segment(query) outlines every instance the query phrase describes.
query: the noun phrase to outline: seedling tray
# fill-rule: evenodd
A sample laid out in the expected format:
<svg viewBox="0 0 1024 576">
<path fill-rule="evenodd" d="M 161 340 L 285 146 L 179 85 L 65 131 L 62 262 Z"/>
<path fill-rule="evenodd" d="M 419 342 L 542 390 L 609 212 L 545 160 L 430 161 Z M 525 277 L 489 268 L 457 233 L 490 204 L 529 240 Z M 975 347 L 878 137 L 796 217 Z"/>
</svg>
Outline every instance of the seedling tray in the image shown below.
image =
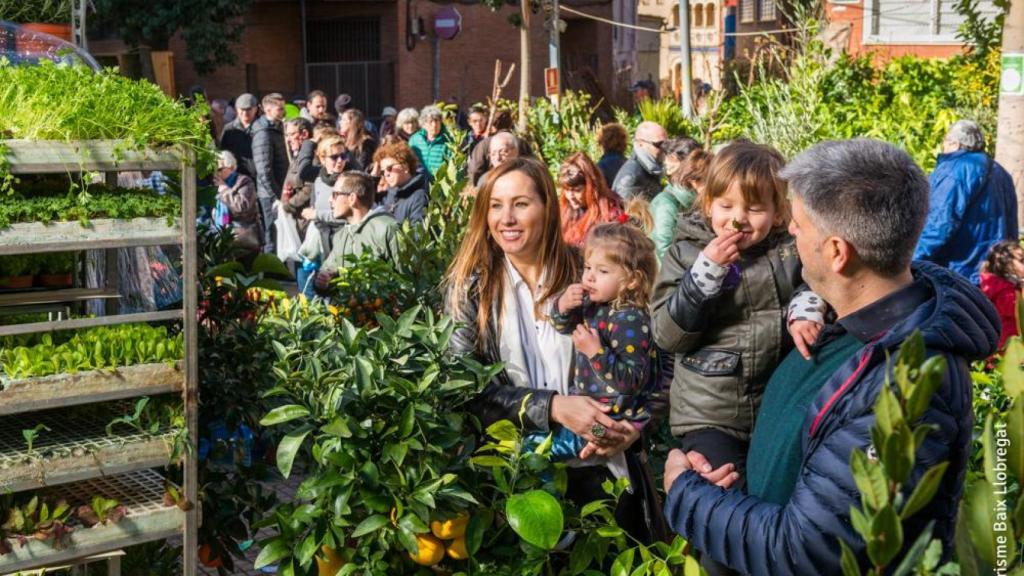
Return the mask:
<svg viewBox="0 0 1024 576">
<path fill-rule="evenodd" d="M 79 525 L 66 538 L 62 549 L 56 550 L 50 541 L 31 540 L 23 547 L 12 540 L 12 551 L 0 556 L 0 573 L 9 573 L 62 563 L 151 541 L 161 540 L 181 534 L 186 516 L 177 506 L 165 506 L 163 499 L 165 490 L 164 477 L 151 470 L 142 471 L 63 486 L 46 491 L 46 496 L 53 499 L 65 499 L 72 507 L 89 503 L 96 494 L 117 500 L 128 509 L 127 515 L 117 523 L 89 528 Z"/>
<path fill-rule="evenodd" d="M 0 231 L 0 255 L 19 255 L 36 253 L 144 246 L 180 244 L 182 237 L 180 219 L 175 218 L 169 227 L 168 218 L 136 218 L 127 220 L 103 219 L 90 220 L 86 225 L 77 221 L 44 223 L 39 222 L 17 223 Z"/>
<path fill-rule="evenodd" d="M 183 365 L 180 361 L 174 366 L 163 363 L 152 363 L 109 369 L 88 371 L 75 374 L 61 374 L 15 380 L 0 380 L 0 416 L 16 414 L 38 410 L 62 407 L 181 391 L 184 383 Z"/>
<path fill-rule="evenodd" d="M 17 492 L 123 473 L 136 470 L 167 465 L 170 460 L 173 438 L 178 430 L 162 429 L 153 435 L 134 432 L 122 424 L 114 428 L 115 435 L 108 436 L 104 428 L 112 419 L 133 409 L 131 404 L 121 404 L 122 410 L 99 409 L 89 417 L 67 417 L 56 411 L 34 413 L 31 419 L 9 417 L 0 419 L 0 490 Z M 37 422 L 46 425 L 50 430 L 41 430 L 34 442 L 32 454 L 28 453 L 22 430 L 34 427 Z"/>
</svg>

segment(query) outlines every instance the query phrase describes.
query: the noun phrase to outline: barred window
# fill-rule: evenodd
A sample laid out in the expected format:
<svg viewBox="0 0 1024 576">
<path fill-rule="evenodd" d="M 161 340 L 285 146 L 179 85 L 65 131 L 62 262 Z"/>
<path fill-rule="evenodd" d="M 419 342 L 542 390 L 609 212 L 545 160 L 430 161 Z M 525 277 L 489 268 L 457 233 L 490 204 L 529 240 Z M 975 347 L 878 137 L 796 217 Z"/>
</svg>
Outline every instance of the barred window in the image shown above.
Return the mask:
<svg viewBox="0 0 1024 576">
<path fill-rule="evenodd" d="M 775 1 L 773 0 L 759 0 L 759 16 L 761 21 L 773 21 L 777 19 Z"/>
<path fill-rule="evenodd" d="M 740 0 L 740 21 L 743 23 L 755 22 L 755 7 L 754 0 Z"/>
</svg>

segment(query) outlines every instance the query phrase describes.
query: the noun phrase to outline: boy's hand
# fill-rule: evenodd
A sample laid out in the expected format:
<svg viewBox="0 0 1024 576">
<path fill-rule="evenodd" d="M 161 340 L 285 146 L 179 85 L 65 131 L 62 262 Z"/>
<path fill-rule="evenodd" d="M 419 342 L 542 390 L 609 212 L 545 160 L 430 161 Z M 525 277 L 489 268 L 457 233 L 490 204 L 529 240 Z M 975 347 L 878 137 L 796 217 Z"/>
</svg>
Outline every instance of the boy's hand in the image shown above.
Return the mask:
<svg viewBox="0 0 1024 576">
<path fill-rule="evenodd" d="M 590 328 L 585 324 L 580 323 L 572 334 L 573 341 L 577 350 L 582 353 L 588 358 L 593 357 L 601 348 L 600 338 L 596 329 Z"/>
<path fill-rule="evenodd" d="M 569 286 L 562 294 L 558 301 L 558 309 L 560 314 L 564 315 L 583 304 L 586 291 L 582 284 L 577 283 Z"/>
<path fill-rule="evenodd" d="M 808 360 L 811 358 L 810 347 L 817 339 L 823 326 L 819 323 L 807 320 L 796 320 L 788 324 L 788 329 L 798 350 L 804 358 Z"/>
<path fill-rule="evenodd" d="M 722 267 L 726 267 L 740 258 L 738 243 L 742 236 L 742 232 L 730 230 L 723 236 L 717 236 L 704 248 L 703 253 L 708 259 Z"/>
</svg>

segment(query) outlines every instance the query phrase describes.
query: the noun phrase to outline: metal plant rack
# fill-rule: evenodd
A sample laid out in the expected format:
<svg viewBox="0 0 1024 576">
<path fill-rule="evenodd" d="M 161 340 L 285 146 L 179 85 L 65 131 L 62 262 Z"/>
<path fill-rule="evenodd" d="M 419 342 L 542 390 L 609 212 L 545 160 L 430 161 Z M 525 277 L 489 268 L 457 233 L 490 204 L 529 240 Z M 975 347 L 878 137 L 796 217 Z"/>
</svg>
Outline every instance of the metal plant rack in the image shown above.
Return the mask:
<svg viewBox="0 0 1024 576">
<path fill-rule="evenodd" d="M 179 218 L 98 219 L 89 222 L 19 223 L 0 231 L 0 256 L 66 251 L 164 245 L 180 245 L 183 256 L 183 301 L 181 309 L 0 326 L 0 336 L 138 322 L 182 320 L 185 358 L 175 365 L 155 363 L 67 374 L 0 381 L 0 488 L 14 492 L 37 490 L 51 497 L 65 499 L 74 506 L 88 503 L 94 494 L 116 499 L 128 508 L 128 515 L 115 524 L 91 527 L 77 526 L 59 549 L 48 541 L 29 540 L 23 547 L 15 541 L 11 552 L 0 555 L 0 574 L 65 564 L 141 543 L 177 537 L 183 538 L 183 576 L 197 575 L 198 494 L 195 444 L 198 432 L 197 268 L 195 167 L 193 156 L 176 147 L 135 151 L 122 141 L 63 142 L 2 140 L 11 174 L 75 174 L 88 171 L 107 173 L 109 180 L 121 171 L 144 170 L 181 171 L 182 211 Z M 190 448 L 181 458 L 184 501 L 193 504 L 188 511 L 165 502 L 166 478 L 151 469 L 168 464 L 177 430 L 137 431 L 120 424 L 110 436 L 104 429 L 111 415 L 100 409 L 77 419 L 66 417 L 66 408 L 124 399 L 124 412 L 131 412 L 131 397 L 170 393 L 181 394 Z M 30 454 L 18 423 L 29 413 L 52 430 L 41 432 Z M 113 297 L 105 290 L 68 292 L 59 296 L 73 300 Z M 24 303 L 31 304 L 38 296 L 24 295 Z M 9 296 L 19 306 L 19 296 Z"/>
<path fill-rule="evenodd" d="M 44 491 L 47 497 L 66 500 L 72 507 L 87 504 L 94 495 L 115 499 L 127 508 L 127 515 L 117 523 L 91 527 L 77 526 L 66 538 L 61 549 L 56 549 L 50 541 L 29 540 L 24 546 L 14 542 L 11 552 L 0 556 L 0 573 L 13 573 L 48 565 L 62 564 L 74 560 L 155 540 L 171 538 L 185 531 L 195 511 L 185 512 L 175 505 L 164 502 L 165 480 L 161 475 L 150 470 L 141 470 L 131 473 L 65 485 Z"/>
</svg>

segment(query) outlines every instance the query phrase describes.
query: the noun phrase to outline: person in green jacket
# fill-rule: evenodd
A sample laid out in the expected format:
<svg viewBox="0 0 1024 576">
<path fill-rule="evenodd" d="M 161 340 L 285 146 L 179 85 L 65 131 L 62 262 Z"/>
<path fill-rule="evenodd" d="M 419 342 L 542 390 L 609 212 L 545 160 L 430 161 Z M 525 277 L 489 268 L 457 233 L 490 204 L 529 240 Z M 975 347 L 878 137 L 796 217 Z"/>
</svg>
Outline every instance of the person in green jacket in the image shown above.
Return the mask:
<svg viewBox="0 0 1024 576">
<path fill-rule="evenodd" d="M 410 137 L 409 144 L 424 167 L 432 178 L 443 163 L 451 154 L 449 144 L 452 140 L 443 123 L 443 115 L 439 108 L 431 105 L 423 108 L 420 112 L 419 121 L 422 128 Z"/>
<path fill-rule="evenodd" d="M 337 274 L 338 270 L 346 266 L 346 260 L 350 257 L 357 257 L 368 251 L 376 257 L 393 263 L 397 262 L 398 250 L 397 237 L 399 229 L 396 219 L 382 206 L 374 206 L 376 187 L 374 181 L 364 173 L 352 171 L 341 174 L 335 182 L 332 198 L 332 207 L 335 218 L 347 220 L 347 224 L 335 233 L 332 239 L 332 249 L 316 279 L 316 288 L 321 291 L 327 290 L 330 282 Z"/>
<path fill-rule="evenodd" d="M 698 146 L 689 150 L 679 162 L 677 168 L 671 173 L 669 184 L 651 202 L 649 207 L 652 223 L 649 236 L 655 244 L 656 254 L 660 260 L 672 244 L 676 232 L 678 215 L 690 209 L 703 185 L 711 155 Z"/>
</svg>

